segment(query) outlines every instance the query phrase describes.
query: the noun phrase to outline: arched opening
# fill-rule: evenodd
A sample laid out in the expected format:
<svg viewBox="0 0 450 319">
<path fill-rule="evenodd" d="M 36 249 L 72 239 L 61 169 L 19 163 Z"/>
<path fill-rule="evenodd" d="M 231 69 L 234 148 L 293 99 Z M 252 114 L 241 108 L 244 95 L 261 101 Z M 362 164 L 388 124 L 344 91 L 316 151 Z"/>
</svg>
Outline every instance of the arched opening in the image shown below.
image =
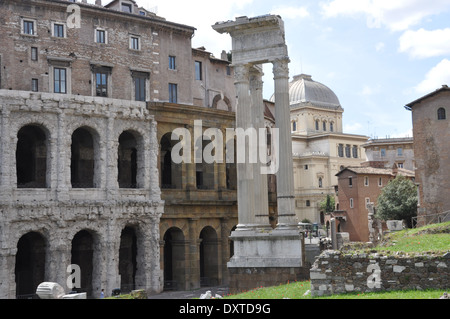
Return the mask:
<svg viewBox="0 0 450 319">
<path fill-rule="evenodd" d="M 20 238 L 17 245 L 17 252 L 15 262 L 15 272 L 16 292 L 17 298 L 32 298 L 36 291 L 37 287 L 40 283 L 45 281 L 45 264 L 46 242 L 43 236 L 36 232 L 29 232 Z"/>
<path fill-rule="evenodd" d="M 80 268 L 80 287 L 76 287 L 76 279 L 75 281 L 73 290 L 81 292 L 86 292 L 88 297 L 92 296 L 93 292 L 93 284 L 92 286 L 94 263 L 93 265 L 94 245 L 93 236 L 89 231 L 85 230 L 81 230 L 76 234 L 72 240 L 71 257 L 71 264 L 77 264 Z"/>
<path fill-rule="evenodd" d="M 95 161 L 94 138 L 90 131 L 86 128 L 79 128 L 72 133 L 71 155 L 71 180 L 72 188 L 91 188 L 95 187 L 94 183 L 95 177 Z"/>
<path fill-rule="evenodd" d="M 121 280 L 121 288 L 120 286 L 122 292 L 129 292 L 136 289 L 136 282 L 137 260 L 137 237 L 134 228 L 130 227 L 126 227 L 121 231 L 121 236 L 119 254 L 119 273 Z"/>
<path fill-rule="evenodd" d="M 196 163 L 196 185 L 197 189 L 214 189 L 215 185 L 215 172 L 214 163 L 207 163 L 203 158 L 201 163 Z M 196 147 L 202 148 L 202 154 L 203 154 L 206 146 L 213 141 L 208 140 L 203 140 L 202 137 L 197 139 L 196 143 Z"/>
<path fill-rule="evenodd" d="M 26 125 L 19 130 L 16 152 L 16 164 L 17 186 L 19 188 L 46 188 L 47 163 L 47 140 L 45 132 L 38 125 Z"/>
<path fill-rule="evenodd" d="M 185 258 L 185 241 L 183 232 L 179 228 L 173 227 L 166 231 L 163 238 L 164 242 L 164 290 L 175 290 L 184 289 L 185 283 L 185 269 L 186 265 Z"/>
<path fill-rule="evenodd" d="M 200 236 L 201 241 L 200 244 L 200 282 L 201 286 L 213 286 L 219 284 L 218 267 L 218 253 L 219 249 L 218 245 L 217 234 L 215 230 L 212 227 L 208 226 L 201 231 Z"/>
<path fill-rule="evenodd" d="M 446 118 L 446 112 L 444 108 L 439 108 L 437 112 L 438 121 L 439 120 L 445 120 Z"/>
<path fill-rule="evenodd" d="M 175 140 L 171 140 L 172 133 L 166 133 L 161 139 L 160 148 L 161 146 L 160 157 L 160 163 L 161 167 L 160 172 L 161 188 L 166 189 L 182 189 L 182 183 L 181 179 L 182 173 L 182 168 L 181 164 L 177 164 L 173 162 L 171 154 L 172 149 L 179 141 Z"/>
<path fill-rule="evenodd" d="M 136 139 L 132 133 L 128 131 L 126 131 L 121 134 L 119 138 L 118 159 L 118 182 L 120 188 L 137 188 L 137 172 L 138 170 L 137 143 Z"/>
</svg>

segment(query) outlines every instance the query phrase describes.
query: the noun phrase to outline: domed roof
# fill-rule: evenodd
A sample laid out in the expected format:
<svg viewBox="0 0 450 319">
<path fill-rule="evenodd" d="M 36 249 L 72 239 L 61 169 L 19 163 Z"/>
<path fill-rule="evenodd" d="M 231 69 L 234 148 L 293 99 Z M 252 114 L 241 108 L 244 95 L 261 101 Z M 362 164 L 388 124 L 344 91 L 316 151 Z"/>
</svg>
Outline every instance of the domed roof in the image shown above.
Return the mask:
<svg viewBox="0 0 450 319">
<path fill-rule="evenodd" d="M 301 74 L 293 77 L 293 81 L 289 83 L 289 98 L 291 107 L 295 107 L 307 104 L 309 105 L 331 109 L 341 108 L 339 100 L 334 92 L 329 88 L 323 84 L 312 80 L 311 75 Z M 274 95 L 270 100 L 274 101 Z"/>
</svg>

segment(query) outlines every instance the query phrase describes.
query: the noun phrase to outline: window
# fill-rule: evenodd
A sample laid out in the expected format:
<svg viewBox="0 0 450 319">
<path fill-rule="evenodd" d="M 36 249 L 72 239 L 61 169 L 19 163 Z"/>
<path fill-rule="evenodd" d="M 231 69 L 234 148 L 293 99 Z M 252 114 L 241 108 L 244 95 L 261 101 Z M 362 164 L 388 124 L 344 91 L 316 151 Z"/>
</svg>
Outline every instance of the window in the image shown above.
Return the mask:
<svg viewBox="0 0 450 319">
<path fill-rule="evenodd" d="M 105 43 L 103 44 L 107 43 L 106 38 L 106 32 L 105 30 L 97 29 L 96 32 L 96 42 L 99 43 Z"/>
<path fill-rule="evenodd" d="M 31 91 L 36 92 L 38 92 L 38 79 L 33 78 L 31 81 Z"/>
<path fill-rule="evenodd" d="M 307 170 L 309 169 L 308 165 L 304 165 L 304 169 Z"/>
<path fill-rule="evenodd" d="M 131 4 L 122 3 L 121 7 L 121 11 L 125 12 L 130 13 L 132 12 L 132 8 Z"/>
<path fill-rule="evenodd" d="M 232 67 L 228 66 L 226 68 L 226 75 L 229 76 L 231 75 L 231 68 Z"/>
<path fill-rule="evenodd" d="M 53 26 L 53 36 L 56 37 L 64 38 L 65 36 L 64 30 L 64 26 L 65 25 L 61 24 L 54 23 Z"/>
<path fill-rule="evenodd" d="M 202 62 L 198 61 L 195 61 L 195 80 L 202 80 Z"/>
<path fill-rule="evenodd" d="M 139 15 L 144 16 L 146 16 L 146 12 L 141 10 L 140 12 L 139 10 Z"/>
<path fill-rule="evenodd" d="M 140 50 L 140 41 L 139 37 L 135 36 L 131 36 L 130 39 L 130 49 L 136 50 Z"/>
<path fill-rule="evenodd" d="M 358 148 L 355 144 L 352 148 L 352 154 L 353 158 L 358 158 Z"/>
<path fill-rule="evenodd" d="M 169 83 L 169 102 L 172 103 L 177 103 L 177 84 Z"/>
<path fill-rule="evenodd" d="M 446 112 L 444 108 L 439 108 L 437 112 L 437 116 L 438 120 L 445 120 L 446 118 Z"/>
<path fill-rule="evenodd" d="M 352 187 L 352 177 L 349 177 L 349 187 Z"/>
<path fill-rule="evenodd" d="M 38 61 L 38 49 L 35 47 L 31 47 L 31 60 L 34 61 Z"/>
<path fill-rule="evenodd" d="M 105 97 L 109 96 L 108 95 L 108 77 L 109 73 L 105 70 L 96 70 L 95 75 L 96 95 L 96 96 Z"/>
<path fill-rule="evenodd" d="M 397 147 L 397 155 L 399 156 L 403 156 L 403 150 L 400 146 L 398 149 Z"/>
<path fill-rule="evenodd" d="M 322 177 L 319 177 L 318 181 L 319 187 L 320 188 L 324 187 L 323 186 L 323 181 Z"/>
<path fill-rule="evenodd" d="M 370 202 L 370 198 L 365 198 L 365 206 L 367 210 L 367 206 Z"/>
<path fill-rule="evenodd" d="M 144 74 L 136 74 L 132 77 L 134 78 L 135 94 L 135 100 L 138 101 L 146 101 L 146 84 L 147 76 Z"/>
<path fill-rule="evenodd" d="M 323 131 L 326 131 L 326 123 L 327 122 L 323 121 Z"/>
<path fill-rule="evenodd" d="M 34 21 L 27 20 L 23 20 L 23 34 L 31 35 L 35 35 L 35 26 Z"/>
<path fill-rule="evenodd" d="M 296 121 L 293 121 L 292 124 L 292 131 L 295 131 L 293 132 L 297 131 L 297 125 Z"/>
<path fill-rule="evenodd" d="M 369 180 L 368 176 L 365 176 L 364 179 L 364 186 L 369 186 Z"/>
<path fill-rule="evenodd" d="M 319 130 L 319 122 L 317 119 L 315 122 L 315 129 L 318 130 Z"/>
<path fill-rule="evenodd" d="M 311 200 L 306 200 L 306 206 L 309 207 L 311 206 L 310 201 Z"/>
<path fill-rule="evenodd" d="M 354 208 L 354 203 L 353 198 L 350 198 L 350 208 Z"/>
<path fill-rule="evenodd" d="M 344 157 L 344 148 L 343 144 L 339 144 L 338 147 L 338 156 L 340 157 Z"/>
<path fill-rule="evenodd" d="M 382 179 L 383 178 L 379 177 L 378 184 L 378 186 L 382 186 Z"/>
<path fill-rule="evenodd" d="M 169 56 L 169 69 L 171 70 L 175 70 L 176 68 L 176 57 L 174 56 Z"/>
<path fill-rule="evenodd" d="M 350 145 L 346 145 L 345 150 L 345 154 L 347 158 L 350 158 L 351 156 L 351 152 Z"/>
<path fill-rule="evenodd" d="M 381 157 L 385 157 L 386 155 L 386 149 L 382 148 L 380 150 Z"/>
<path fill-rule="evenodd" d="M 54 68 L 54 79 L 53 77 L 54 83 L 54 93 L 67 93 L 67 87 L 66 83 L 67 83 L 66 73 L 66 69 L 64 68 Z"/>
<path fill-rule="evenodd" d="M 397 163 L 397 167 L 400 168 L 404 168 L 404 164 L 402 163 Z"/>
<path fill-rule="evenodd" d="M 333 132 L 334 130 L 334 123 L 332 122 L 330 122 L 330 132 Z"/>
</svg>

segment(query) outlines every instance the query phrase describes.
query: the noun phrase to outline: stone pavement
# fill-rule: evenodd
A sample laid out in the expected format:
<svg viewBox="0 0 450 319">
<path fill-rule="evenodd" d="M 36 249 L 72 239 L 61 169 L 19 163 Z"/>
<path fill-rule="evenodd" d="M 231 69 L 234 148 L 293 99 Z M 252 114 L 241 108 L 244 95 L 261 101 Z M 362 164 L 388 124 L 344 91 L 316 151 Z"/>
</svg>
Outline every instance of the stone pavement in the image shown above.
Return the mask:
<svg viewBox="0 0 450 319">
<path fill-rule="evenodd" d="M 213 296 L 216 294 L 223 296 L 227 295 L 229 292 L 228 286 L 216 286 L 214 287 L 203 287 L 198 289 L 187 291 L 164 291 L 158 294 L 148 296 L 148 299 L 189 299 L 200 298 L 200 296 L 210 290 Z"/>
</svg>

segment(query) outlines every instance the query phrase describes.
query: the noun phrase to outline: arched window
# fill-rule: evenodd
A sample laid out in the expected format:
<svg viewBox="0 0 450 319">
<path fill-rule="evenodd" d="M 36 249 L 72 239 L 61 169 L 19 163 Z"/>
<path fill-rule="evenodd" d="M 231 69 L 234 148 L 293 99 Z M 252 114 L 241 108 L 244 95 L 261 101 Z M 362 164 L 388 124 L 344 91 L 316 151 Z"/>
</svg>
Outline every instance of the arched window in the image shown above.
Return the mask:
<svg viewBox="0 0 450 319">
<path fill-rule="evenodd" d="M 315 128 L 318 132 L 319 128 L 319 120 L 316 120 L 315 123 Z"/>
<path fill-rule="evenodd" d="M 322 177 L 319 177 L 319 181 L 318 179 L 319 184 L 319 188 L 322 188 L 323 186 L 323 182 Z"/>
<path fill-rule="evenodd" d="M 292 130 L 293 132 L 297 131 L 297 123 L 298 122 L 294 121 L 292 123 Z"/>
<path fill-rule="evenodd" d="M 446 118 L 446 112 L 444 108 L 439 108 L 437 112 L 437 116 L 438 120 L 445 120 Z"/>
<path fill-rule="evenodd" d="M 330 132 L 333 132 L 334 130 L 334 123 L 332 122 L 330 122 Z"/>
<path fill-rule="evenodd" d="M 323 121 L 322 125 L 323 123 L 323 131 L 326 131 L 326 121 Z"/>
</svg>

